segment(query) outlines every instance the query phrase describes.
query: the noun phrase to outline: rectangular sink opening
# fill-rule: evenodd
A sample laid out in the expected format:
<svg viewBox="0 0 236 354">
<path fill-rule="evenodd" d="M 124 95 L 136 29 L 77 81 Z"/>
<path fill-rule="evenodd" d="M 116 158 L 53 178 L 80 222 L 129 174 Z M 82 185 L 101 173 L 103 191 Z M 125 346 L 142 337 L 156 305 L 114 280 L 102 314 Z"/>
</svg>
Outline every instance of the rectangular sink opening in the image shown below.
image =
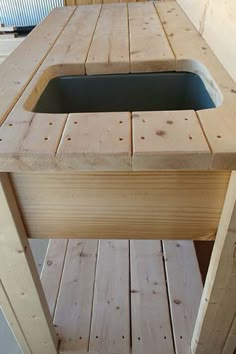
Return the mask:
<svg viewBox="0 0 236 354">
<path fill-rule="evenodd" d="M 148 111 L 189 110 L 198 110 L 214 108 L 215 105 L 200 77 L 194 73 L 186 72 L 163 72 L 161 73 L 123 74 L 107 75 L 81 76 L 64 76 L 53 78 L 47 85 L 45 89 L 39 98 L 33 110 L 38 113 L 52 113 L 56 114 L 65 113 L 95 112 Z"/>
</svg>

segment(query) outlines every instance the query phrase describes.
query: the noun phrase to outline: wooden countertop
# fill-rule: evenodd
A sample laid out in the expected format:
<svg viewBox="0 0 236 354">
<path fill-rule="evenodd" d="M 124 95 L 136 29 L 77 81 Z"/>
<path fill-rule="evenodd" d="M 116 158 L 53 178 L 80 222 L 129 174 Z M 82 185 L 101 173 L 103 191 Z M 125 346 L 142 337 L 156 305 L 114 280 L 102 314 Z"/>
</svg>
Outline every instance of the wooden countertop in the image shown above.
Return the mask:
<svg viewBox="0 0 236 354">
<path fill-rule="evenodd" d="M 128 3 L 67 7 L 54 10 L 0 66 L 0 171 L 49 171 L 144 170 L 175 169 L 183 170 L 236 169 L 236 85 L 224 69 L 209 47 L 196 30 L 175 1 L 160 2 Z M 198 111 L 138 112 L 51 114 L 33 113 L 31 109 L 51 78 L 62 75 L 80 75 L 87 74 L 172 71 L 192 71 L 201 77 L 217 108 Z"/>
</svg>

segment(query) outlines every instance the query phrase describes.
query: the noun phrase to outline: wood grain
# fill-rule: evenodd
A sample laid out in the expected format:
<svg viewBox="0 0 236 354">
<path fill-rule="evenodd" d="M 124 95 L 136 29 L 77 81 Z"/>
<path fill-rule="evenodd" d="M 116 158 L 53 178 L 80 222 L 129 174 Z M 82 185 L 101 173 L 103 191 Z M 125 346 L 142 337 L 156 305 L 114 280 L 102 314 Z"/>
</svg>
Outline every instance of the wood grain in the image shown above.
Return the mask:
<svg viewBox="0 0 236 354">
<path fill-rule="evenodd" d="M 64 238 L 67 234 L 72 238 L 108 238 L 112 236 L 116 238 L 198 239 L 214 239 L 223 205 L 230 174 L 226 172 L 150 172 L 120 172 L 68 174 L 42 174 L 20 173 L 12 174 L 12 180 L 29 237 L 50 238 Z"/>
<path fill-rule="evenodd" d="M 131 72 L 140 72 L 174 70 L 175 66 L 175 58 L 167 39 L 161 23 L 152 2 L 144 2 L 140 3 L 128 3 L 129 22 L 130 44 L 130 60 Z"/>
</svg>

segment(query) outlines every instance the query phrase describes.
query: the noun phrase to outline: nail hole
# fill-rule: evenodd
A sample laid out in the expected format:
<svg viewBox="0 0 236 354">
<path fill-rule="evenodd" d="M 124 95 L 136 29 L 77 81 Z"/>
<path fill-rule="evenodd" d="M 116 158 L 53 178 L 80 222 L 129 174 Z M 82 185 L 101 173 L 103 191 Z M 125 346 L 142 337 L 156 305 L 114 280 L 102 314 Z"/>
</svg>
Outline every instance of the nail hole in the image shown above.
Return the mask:
<svg viewBox="0 0 236 354">
<path fill-rule="evenodd" d="M 123 138 L 119 138 L 120 141 L 123 141 Z"/>
<path fill-rule="evenodd" d="M 143 136 L 140 138 L 143 140 L 145 140 L 145 137 Z"/>
<path fill-rule="evenodd" d="M 141 340 L 140 336 L 139 338 L 138 336 L 138 340 Z"/>
<path fill-rule="evenodd" d="M 98 339 L 98 336 L 96 336 L 96 339 Z"/>
<path fill-rule="evenodd" d="M 66 139 L 69 141 L 71 141 L 71 138 L 69 137 Z"/>
<path fill-rule="evenodd" d="M 82 340 L 82 337 L 80 337 L 80 340 Z"/>
<path fill-rule="evenodd" d="M 181 339 L 184 337 L 180 336 L 180 340 Z"/>
<path fill-rule="evenodd" d="M 1 139 L 0 139 L 1 142 L 3 140 Z"/>
<path fill-rule="evenodd" d="M 219 135 L 216 137 L 219 139 L 222 137 Z"/>
<path fill-rule="evenodd" d="M 142 122 L 145 123 L 147 121 L 144 119 L 142 119 Z"/>
<path fill-rule="evenodd" d="M 192 140 L 192 136 L 189 136 L 189 140 Z"/>
<path fill-rule="evenodd" d="M 165 339 L 168 337 L 164 336 L 164 340 Z"/>
<path fill-rule="evenodd" d="M 123 339 L 126 337 L 122 336 L 122 340 Z"/>
<path fill-rule="evenodd" d="M 124 121 L 119 121 L 120 124 L 124 123 L 122 122 Z"/>
<path fill-rule="evenodd" d="M 50 126 L 54 124 L 52 123 L 51 121 L 49 124 Z"/>
<path fill-rule="evenodd" d="M 14 125 L 11 123 L 8 125 L 11 127 Z"/>
<path fill-rule="evenodd" d="M 43 139 L 46 141 L 49 139 L 46 137 Z"/>
<path fill-rule="evenodd" d="M 74 124 L 78 124 L 78 122 L 76 121 L 74 121 Z"/>
<path fill-rule="evenodd" d="M 185 118 L 186 122 L 188 119 L 189 118 Z"/>
</svg>

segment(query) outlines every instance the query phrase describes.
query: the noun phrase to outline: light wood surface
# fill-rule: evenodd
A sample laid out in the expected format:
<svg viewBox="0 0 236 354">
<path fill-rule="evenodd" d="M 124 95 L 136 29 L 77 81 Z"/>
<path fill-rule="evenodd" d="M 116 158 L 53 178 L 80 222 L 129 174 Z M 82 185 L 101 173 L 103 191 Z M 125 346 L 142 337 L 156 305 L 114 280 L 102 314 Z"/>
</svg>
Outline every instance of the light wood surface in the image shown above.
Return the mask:
<svg viewBox="0 0 236 354">
<path fill-rule="evenodd" d="M 198 116 L 212 153 L 212 168 L 217 169 L 236 169 L 236 142 L 234 137 L 236 133 L 234 121 L 235 122 L 236 84 L 227 73 L 203 39 L 180 8 L 177 3 L 169 2 L 156 2 L 155 5 L 163 21 L 163 25 L 165 29 L 177 60 L 176 69 L 179 71 L 184 70 L 198 73 L 203 80 L 214 101 L 219 105 L 216 109 L 201 110 L 196 112 Z M 206 69 L 210 70 L 207 73 Z M 220 88 L 221 96 L 219 93 Z"/>
<path fill-rule="evenodd" d="M 176 354 L 192 354 L 191 349 L 191 340 L 201 298 L 203 287 L 193 241 L 176 241 L 176 242 L 165 240 L 163 242 L 163 248 L 166 272 L 167 282 L 169 294 L 169 302 L 172 319 L 173 333 L 176 350 Z"/>
<path fill-rule="evenodd" d="M 236 346 L 236 315 L 235 313 L 234 319 L 229 332 L 228 336 L 224 345 L 224 348 L 222 354 L 234 353 Z"/>
<path fill-rule="evenodd" d="M 91 44 L 86 63 L 86 73 L 89 74 L 128 73 L 129 71 L 129 50 L 128 29 L 127 4 L 110 4 L 108 5 L 103 5 L 99 19 L 97 24 L 92 43 Z"/>
<path fill-rule="evenodd" d="M 70 240 L 68 245 L 58 298 L 54 319 L 56 330 L 62 342 L 60 346 L 60 350 L 65 353 L 75 351 L 79 347 L 81 351 L 87 352 L 89 342 L 91 315 L 91 308 L 93 299 L 94 279 L 98 241 L 94 240 Z"/>
<path fill-rule="evenodd" d="M 47 299 L 48 306 L 52 318 L 54 317 L 56 301 L 58 296 L 60 281 L 61 283 L 61 277 L 62 271 L 64 267 L 65 257 L 67 250 L 68 244 L 68 240 L 62 240 L 50 240 L 49 242 L 47 251 L 42 270 L 41 276 L 41 280 L 44 292 Z"/>
<path fill-rule="evenodd" d="M 235 270 L 235 254 L 236 238 L 235 234 L 236 224 L 236 171 L 232 173 L 222 213 L 211 259 L 204 289 L 196 322 L 192 340 L 192 349 L 195 354 L 203 354 L 213 353 L 218 354 L 222 353 L 223 348 L 235 317 L 236 310 L 236 293 Z M 234 345 L 236 343 L 234 336 Z"/>
<path fill-rule="evenodd" d="M 5 317 L 9 326 L 10 326 L 11 330 L 13 333 L 17 343 L 24 354 L 30 354 L 32 353 L 27 342 L 19 322 L 14 311 L 7 294 L 5 290 L 1 281 L 0 282 L 0 309 L 2 310 Z"/>
<path fill-rule="evenodd" d="M 31 351 L 36 354 L 57 354 L 57 341 L 44 294 L 26 235 L 23 223 L 7 174 L 0 174 L 0 198 L 1 202 L 0 207 L 0 242 L 1 246 L 0 250 L 0 278 L 20 326 Z"/>
<path fill-rule="evenodd" d="M 97 146 L 91 161 L 91 151 L 81 153 L 79 141 L 73 154 L 66 154 L 61 161 L 63 155 L 58 147 L 67 146 L 63 140 L 72 115 L 62 114 L 33 113 L 32 110 L 47 84 L 52 78 L 63 75 L 74 75 L 111 73 L 146 72 L 167 70 L 188 71 L 199 74 L 217 107 L 213 109 L 197 111 L 197 117 L 191 121 L 191 135 L 199 137 L 186 144 L 186 139 L 180 139 L 180 134 L 167 134 L 175 155 L 163 144 L 157 145 L 149 163 L 151 152 L 144 152 L 138 164 L 138 169 L 232 169 L 236 168 L 235 115 L 235 99 L 236 85 L 176 2 L 172 1 L 156 2 L 95 5 L 63 8 L 54 12 L 30 35 L 0 68 L 0 85 L 2 102 L 0 114 L 0 170 L 9 172 L 18 171 L 96 170 L 128 170 L 137 168 L 137 157 L 133 149 L 134 143 L 129 126 L 125 129 L 131 143 L 130 156 L 124 159 L 116 154 L 109 155 L 104 162 L 104 152 L 100 150 L 92 132 L 98 131 L 97 120 L 93 114 L 88 118 L 93 122 L 93 128 L 88 133 L 88 140 L 91 146 Z M 169 132 L 180 132 L 183 127 L 181 123 L 187 112 L 179 110 L 174 127 L 169 127 Z M 115 144 L 112 139 L 107 151 L 112 151 L 115 145 L 119 151 L 120 142 Z M 30 65 L 26 65 L 31 47 L 35 59 L 30 61 Z M 39 38 L 45 38 L 42 45 L 35 47 L 35 43 L 40 42 Z M 114 125 L 110 136 L 116 136 L 116 129 Z M 79 128 L 71 125 L 76 136 Z M 58 19 L 52 32 L 54 17 Z M 14 67 L 9 76 L 8 71 L 10 67 Z M 167 136 L 160 141 L 167 141 Z M 200 145 L 194 145 L 198 140 Z M 110 113 L 115 117 L 116 113 Z"/>
<path fill-rule="evenodd" d="M 129 352 L 130 346 L 130 334 L 129 315 L 130 311 L 129 306 L 129 253 L 128 240 L 100 240 L 99 245 L 94 294 L 92 318 L 89 353 L 117 354 L 125 354 Z"/>
<path fill-rule="evenodd" d="M 53 262 L 56 273 L 61 272 L 61 280 L 59 284 L 60 292 L 68 296 L 67 301 L 54 300 L 57 305 L 57 311 L 61 313 L 60 328 L 60 354 L 108 354 L 135 354 L 152 353 L 156 354 L 173 353 L 175 348 L 176 353 L 189 354 L 191 331 L 194 325 L 196 305 L 203 286 L 199 283 L 200 275 L 193 243 L 192 241 L 130 241 L 122 241 L 108 240 L 99 242 L 97 262 L 94 267 L 94 251 L 94 241 L 85 241 L 77 239 L 71 241 L 66 253 L 66 266 L 61 268 L 60 259 L 65 257 L 64 249 L 59 247 L 61 240 L 56 240 L 49 245 L 48 254 L 54 255 Z M 52 267 L 44 267 L 42 277 L 47 283 L 51 280 Z M 183 338 L 175 341 L 169 326 L 173 326 L 176 335 L 183 335 Z M 184 335 L 179 333 L 176 327 L 178 321 L 181 325 L 181 330 L 187 329 Z M 167 304 L 172 304 L 175 299 L 176 309 L 171 313 Z M 90 321 L 89 338 L 86 337 L 88 325 L 86 318 Z M 94 278 L 94 289 L 86 284 L 86 278 L 89 285 Z M 165 265 L 162 253 L 163 245 L 165 252 Z M 179 260 L 178 266 L 174 268 L 175 260 Z M 54 283 L 52 283 L 52 295 L 54 292 Z M 86 292 L 88 302 L 83 298 Z M 85 247 L 86 251 L 81 252 L 81 247 Z M 80 310 L 76 310 L 75 302 Z M 52 297 L 48 294 L 50 303 Z M 175 247 L 178 243 L 182 247 Z M 73 341 L 74 337 L 80 340 Z M 91 290 L 93 298 L 91 303 Z M 86 308 L 86 317 L 84 313 Z M 178 300 L 182 301 L 181 305 Z"/>
<path fill-rule="evenodd" d="M 174 354 L 174 350 L 171 338 L 171 324 L 166 291 L 166 281 L 164 272 L 161 242 L 155 241 L 131 241 L 130 247 L 131 277 L 131 298 L 132 328 L 133 334 L 132 339 L 133 353 L 142 354 L 147 351 L 150 354 L 163 353 Z M 155 328 L 155 331 L 151 331 L 150 328 Z"/>
<path fill-rule="evenodd" d="M 112 234 L 114 238 L 155 238 L 160 239 L 164 238 L 209 240 L 214 239 L 218 224 L 224 200 L 230 174 L 226 172 L 170 172 L 122 172 L 69 174 L 12 174 L 12 181 L 29 237 L 38 238 L 64 238 L 68 235 L 72 238 L 82 237 L 87 238 L 110 238 Z"/>
<path fill-rule="evenodd" d="M 189 17 L 197 29 L 216 54 L 222 63 L 228 71 L 234 80 L 236 80 L 236 70 L 235 66 L 236 54 L 236 45 L 233 39 L 236 35 L 236 4 L 234 0 L 229 0 L 224 2 L 220 0 L 204 0 L 200 1 L 194 0 L 177 0 L 177 1 Z"/>
<path fill-rule="evenodd" d="M 137 4 L 133 3 L 128 4 L 128 5 L 130 40 L 130 71 L 133 72 L 167 71 L 174 70 L 175 66 L 175 58 L 167 39 L 161 23 L 152 2 L 148 2 L 146 3 L 142 2 Z"/>
<path fill-rule="evenodd" d="M 73 170 L 124 170 L 131 169 L 131 120 L 130 113 L 117 112 L 117 113 L 93 113 L 70 114 L 65 127 L 57 153 L 57 166 L 62 170 L 66 169 Z"/>
<path fill-rule="evenodd" d="M 210 164 L 211 154 L 207 143 L 203 134 L 197 117 L 194 111 L 185 111 L 185 113 L 178 111 L 170 111 L 168 112 L 134 112 L 132 116 L 133 148 L 133 169 L 137 170 L 148 169 L 155 170 L 164 168 L 171 169 L 196 169 L 206 167 Z"/>
</svg>

